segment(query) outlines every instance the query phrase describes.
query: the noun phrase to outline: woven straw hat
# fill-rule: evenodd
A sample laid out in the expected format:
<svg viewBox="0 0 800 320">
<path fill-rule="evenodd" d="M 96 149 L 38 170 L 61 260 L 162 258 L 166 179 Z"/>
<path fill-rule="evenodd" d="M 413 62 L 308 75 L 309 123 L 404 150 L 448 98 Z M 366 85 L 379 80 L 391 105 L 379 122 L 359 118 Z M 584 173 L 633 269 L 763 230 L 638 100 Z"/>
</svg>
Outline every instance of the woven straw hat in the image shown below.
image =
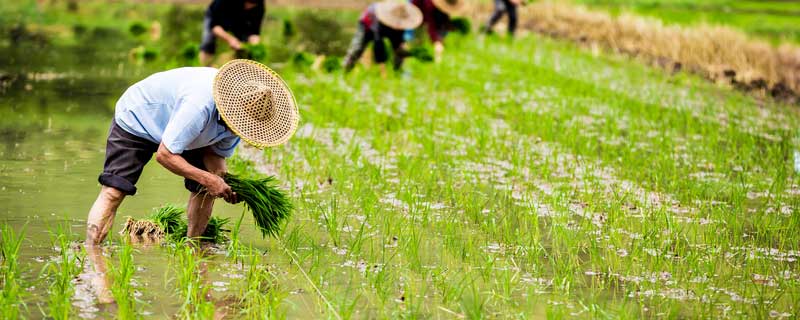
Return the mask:
<svg viewBox="0 0 800 320">
<path fill-rule="evenodd" d="M 213 95 L 219 113 L 231 130 L 246 142 L 258 148 L 270 147 L 284 144 L 294 133 L 299 123 L 299 115 L 296 102 L 292 93 L 286 84 L 279 75 L 263 64 L 251 60 L 237 59 L 227 63 L 219 69 L 213 85 Z"/>
<path fill-rule="evenodd" d="M 376 2 L 375 13 L 379 21 L 385 25 L 397 30 L 414 29 L 423 23 L 423 16 L 421 11 L 415 6 L 407 2 L 384 1 L 377 3 Z"/>
<path fill-rule="evenodd" d="M 434 6 L 441 11 L 450 16 L 454 16 L 460 14 L 465 7 L 465 1 L 461 0 L 433 0 Z"/>
</svg>

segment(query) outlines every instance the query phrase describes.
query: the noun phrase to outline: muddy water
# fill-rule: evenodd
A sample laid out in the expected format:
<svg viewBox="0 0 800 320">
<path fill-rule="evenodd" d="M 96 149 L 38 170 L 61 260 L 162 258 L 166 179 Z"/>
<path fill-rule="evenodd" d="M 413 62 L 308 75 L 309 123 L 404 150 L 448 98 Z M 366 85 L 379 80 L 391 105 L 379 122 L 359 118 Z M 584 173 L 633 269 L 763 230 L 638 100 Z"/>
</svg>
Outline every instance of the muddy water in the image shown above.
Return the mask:
<svg viewBox="0 0 800 320">
<path fill-rule="evenodd" d="M 52 71 L 42 80 L 32 80 L 37 76 L 24 70 L 14 70 L 13 80 L 0 93 L 0 183 L 0 223 L 8 223 L 18 231 L 24 230 L 25 238 L 21 252 L 21 263 L 27 293 L 28 317 L 43 318 L 40 310 L 47 310 L 46 285 L 39 275 L 46 262 L 58 254 L 51 245 L 49 231 L 61 226 L 69 226 L 75 248 L 84 238 L 86 214 L 100 188 L 96 178 L 102 169 L 106 134 L 112 117 L 115 98 L 130 84 L 147 75 L 149 70 L 133 69 L 122 76 L 88 78 L 88 74 L 69 74 Z M 142 314 L 149 318 L 162 318 L 175 314 L 182 301 L 175 293 L 172 257 L 164 247 L 138 245 L 134 254 L 136 269 L 134 279 Z M 114 223 L 112 246 L 118 245 L 120 238 L 116 233 L 127 216 L 142 217 L 150 213 L 153 208 L 169 203 L 184 204 L 189 194 L 183 187 L 183 180 L 152 161 L 146 168 L 138 185 L 140 193 L 125 200 Z M 210 256 L 207 282 L 212 285 L 213 297 L 221 301 L 238 289 L 233 286 L 244 275 L 241 266 L 231 265 L 224 252 L 218 251 Z M 73 303 L 78 314 L 85 318 L 107 318 L 112 311 L 96 303 L 92 290 L 88 290 L 86 274 L 75 280 L 76 292 Z M 251 225 L 243 225 L 242 241 L 264 251 L 267 244 Z M 243 208 L 218 201 L 214 215 L 238 219 Z M 117 256 L 106 259 L 113 264 Z"/>
</svg>

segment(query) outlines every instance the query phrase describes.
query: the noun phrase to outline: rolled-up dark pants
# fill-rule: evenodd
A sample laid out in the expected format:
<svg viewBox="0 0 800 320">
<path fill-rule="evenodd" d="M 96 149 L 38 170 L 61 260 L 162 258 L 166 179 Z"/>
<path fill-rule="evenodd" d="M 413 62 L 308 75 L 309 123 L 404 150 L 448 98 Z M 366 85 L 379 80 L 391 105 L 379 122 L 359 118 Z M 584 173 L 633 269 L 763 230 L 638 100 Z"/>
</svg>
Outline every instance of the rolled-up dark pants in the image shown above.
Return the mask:
<svg viewBox="0 0 800 320">
<path fill-rule="evenodd" d="M 137 191 L 136 185 L 144 168 L 158 149 L 159 145 L 151 141 L 131 134 L 120 127 L 112 120 L 106 147 L 106 155 L 103 172 L 98 179 L 99 183 L 105 186 L 112 187 L 119 190 L 127 195 L 134 195 Z M 204 149 L 185 150 L 181 155 L 190 164 L 202 170 L 207 170 L 204 164 Z M 184 179 L 185 188 L 191 192 L 198 192 L 202 190 L 202 185 L 193 180 Z"/>
</svg>

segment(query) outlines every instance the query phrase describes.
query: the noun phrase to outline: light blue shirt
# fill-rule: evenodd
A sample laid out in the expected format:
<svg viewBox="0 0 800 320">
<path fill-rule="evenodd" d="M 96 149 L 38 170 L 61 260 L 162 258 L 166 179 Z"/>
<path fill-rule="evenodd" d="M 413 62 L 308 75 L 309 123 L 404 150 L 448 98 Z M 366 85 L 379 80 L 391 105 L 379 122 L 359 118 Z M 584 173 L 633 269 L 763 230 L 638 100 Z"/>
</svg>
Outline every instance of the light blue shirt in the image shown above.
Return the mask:
<svg viewBox="0 0 800 320">
<path fill-rule="evenodd" d="M 168 150 L 175 154 L 180 154 L 186 151 L 210 146 L 215 153 L 223 157 L 231 157 L 240 140 L 221 120 L 214 101 L 212 91 L 214 79 L 218 69 L 201 67 L 188 67 L 175 69 L 154 74 L 128 88 L 116 104 L 115 117 L 116 123 L 124 130 L 132 134 L 158 144 L 163 143 Z"/>
</svg>

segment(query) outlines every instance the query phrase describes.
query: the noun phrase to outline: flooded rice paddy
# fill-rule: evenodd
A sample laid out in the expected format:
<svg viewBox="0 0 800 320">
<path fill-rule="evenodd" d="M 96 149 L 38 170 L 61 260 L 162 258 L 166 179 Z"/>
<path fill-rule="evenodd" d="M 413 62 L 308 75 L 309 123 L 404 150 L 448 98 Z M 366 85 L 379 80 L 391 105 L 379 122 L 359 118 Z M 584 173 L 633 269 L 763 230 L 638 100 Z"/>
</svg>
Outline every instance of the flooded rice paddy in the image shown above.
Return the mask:
<svg viewBox="0 0 800 320">
<path fill-rule="evenodd" d="M 0 216 L 3 223 L 3 315 L 8 319 L 16 309 L 25 318 L 447 318 L 742 318 L 795 318 L 800 310 L 800 216 L 797 212 L 800 186 L 794 167 L 798 116 L 796 108 L 755 99 L 683 74 L 671 76 L 631 62 L 532 36 L 513 41 L 451 37 L 444 62 L 434 66 L 411 61 L 403 73 L 381 80 L 376 70 L 358 70 L 348 75 L 287 68 L 280 69 L 297 96 L 303 120 L 294 138 L 284 146 L 264 151 L 241 147 L 234 168 L 278 176 L 295 201 L 296 211 L 279 239 L 261 239 L 247 215 L 232 242 L 209 247 L 199 256 L 181 246 L 126 242 L 114 232 L 111 243 L 98 252 L 81 249 L 86 214 L 99 189 L 96 178 L 103 165 L 104 141 L 116 98 L 129 84 L 164 66 L 139 65 L 107 56 L 89 71 L 4 65 L 15 80 L 4 82 L 0 99 L 0 123 L 3 137 L 0 157 Z M 137 195 L 125 201 L 114 223 L 118 232 L 125 216 L 144 217 L 155 207 L 187 200 L 181 179 L 152 162 L 144 172 Z M 238 220 L 243 208 L 218 202 L 213 214 Z M 14 252 L 12 232 L 23 236 L 17 256 Z"/>
</svg>

